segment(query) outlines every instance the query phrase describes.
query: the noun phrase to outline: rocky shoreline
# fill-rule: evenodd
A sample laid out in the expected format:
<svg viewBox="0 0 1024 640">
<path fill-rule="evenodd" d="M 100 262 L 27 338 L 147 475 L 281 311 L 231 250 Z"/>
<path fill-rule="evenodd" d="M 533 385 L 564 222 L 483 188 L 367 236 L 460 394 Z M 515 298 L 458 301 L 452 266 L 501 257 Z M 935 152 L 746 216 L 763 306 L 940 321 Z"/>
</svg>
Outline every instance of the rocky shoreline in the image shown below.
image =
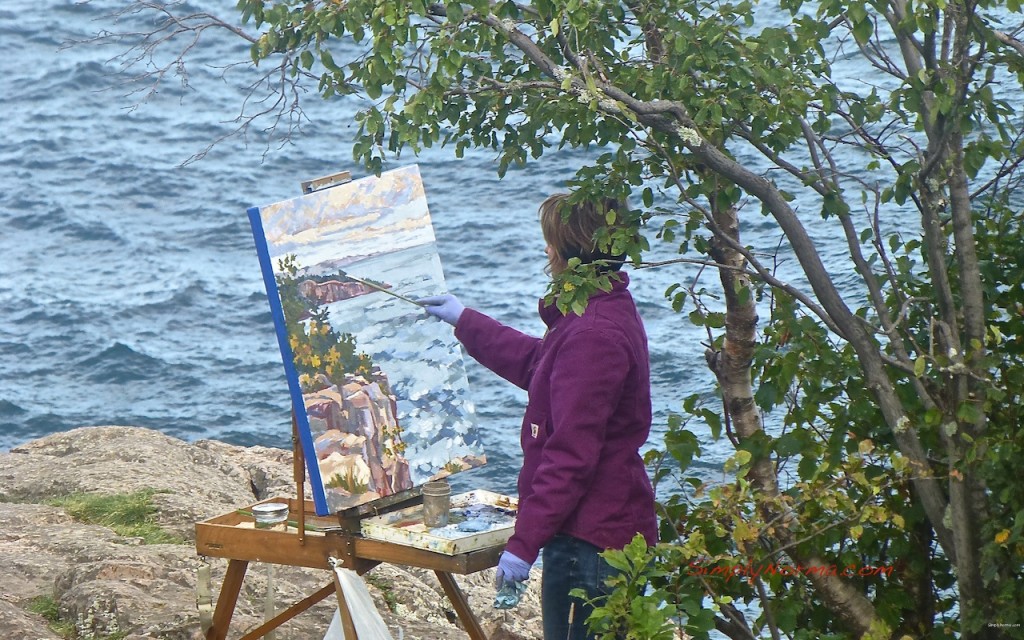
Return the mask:
<svg viewBox="0 0 1024 640">
<path fill-rule="evenodd" d="M 202 565 L 210 566 L 214 599 L 228 563 L 223 559 L 199 557 L 194 547 L 194 524 L 272 496 L 293 496 L 291 451 L 262 447 L 240 447 L 207 440 L 190 443 L 144 428 L 106 426 L 81 428 L 35 440 L 0 454 L 0 561 L 5 579 L 0 582 L 0 638 L 41 640 L 84 639 L 107 640 L 197 640 L 203 637 L 197 605 L 197 575 Z M 432 571 L 380 564 L 365 576 L 376 606 L 396 639 L 440 640 L 467 638 Z M 180 544 L 146 544 L 139 538 L 121 536 L 106 527 L 78 522 L 61 507 L 51 505 L 52 499 L 79 493 L 123 494 L 152 489 L 156 525 L 184 541 Z M 248 572 L 228 636 L 235 639 L 262 623 L 269 577 L 279 610 L 307 596 L 331 579 L 324 570 L 253 564 Z M 538 579 L 534 581 L 520 606 L 508 612 L 492 609 L 494 571 L 456 577 L 491 640 L 531 640 L 541 638 Z M 330 597 L 276 630 L 276 640 L 320 640 L 326 631 L 336 607 Z M 38 613 L 40 603 L 51 604 L 51 616 Z"/>
</svg>

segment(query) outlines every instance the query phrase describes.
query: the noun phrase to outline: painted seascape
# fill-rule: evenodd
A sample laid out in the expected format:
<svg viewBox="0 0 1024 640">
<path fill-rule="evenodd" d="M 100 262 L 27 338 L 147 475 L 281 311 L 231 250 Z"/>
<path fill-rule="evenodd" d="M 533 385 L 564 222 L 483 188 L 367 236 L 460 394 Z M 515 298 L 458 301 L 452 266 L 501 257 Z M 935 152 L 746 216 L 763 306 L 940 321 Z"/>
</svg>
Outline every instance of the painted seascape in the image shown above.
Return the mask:
<svg viewBox="0 0 1024 640">
<path fill-rule="evenodd" d="M 482 465 L 486 460 L 480 445 L 460 347 L 449 327 L 427 316 L 413 300 L 446 291 L 419 169 L 412 165 L 250 211 L 269 289 L 274 288 L 280 308 L 275 320 L 284 355 L 292 361 L 286 368 L 305 454 L 310 461 L 309 472 L 318 511 L 333 512 L 412 488 L 425 482 Z"/>
</svg>

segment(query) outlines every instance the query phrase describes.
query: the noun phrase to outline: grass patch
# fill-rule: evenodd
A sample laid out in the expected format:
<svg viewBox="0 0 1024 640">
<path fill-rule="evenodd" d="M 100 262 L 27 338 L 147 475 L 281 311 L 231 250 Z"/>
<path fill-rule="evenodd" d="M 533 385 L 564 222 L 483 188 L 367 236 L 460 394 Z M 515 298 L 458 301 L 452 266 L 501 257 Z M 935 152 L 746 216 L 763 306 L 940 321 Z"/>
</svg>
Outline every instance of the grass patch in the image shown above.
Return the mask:
<svg viewBox="0 0 1024 640">
<path fill-rule="evenodd" d="M 58 635 L 64 638 L 74 638 L 76 634 L 75 629 L 73 624 L 61 619 L 57 602 L 52 597 L 46 596 L 41 596 L 31 600 L 27 608 L 30 612 L 41 616 L 46 620 L 50 628 Z"/>
<path fill-rule="evenodd" d="M 151 489 L 146 489 L 132 493 L 108 495 L 100 494 L 73 494 L 48 500 L 47 504 L 62 508 L 74 519 L 87 524 L 96 524 L 108 527 L 121 536 L 141 538 L 145 544 L 186 544 L 185 540 L 178 536 L 166 532 L 155 523 L 155 516 L 158 511 L 151 498 L 158 491 Z"/>
<path fill-rule="evenodd" d="M 380 590 L 386 605 L 390 612 L 397 613 L 398 601 L 392 584 L 385 579 L 372 573 L 368 573 L 363 576 L 364 581 Z"/>
<path fill-rule="evenodd" d="M 80 638 L 74 624 L 61 618 L 58 603 L 50 596 L 40 596 L 29 602 L 27 610 L 44 618 L 53 632 L 66 640 L 79 640 Z M 95 640 L 123 640 L 127 637 L 128 633 L 119 631 L 105 636 L 89 636 Z"/>
</svg>

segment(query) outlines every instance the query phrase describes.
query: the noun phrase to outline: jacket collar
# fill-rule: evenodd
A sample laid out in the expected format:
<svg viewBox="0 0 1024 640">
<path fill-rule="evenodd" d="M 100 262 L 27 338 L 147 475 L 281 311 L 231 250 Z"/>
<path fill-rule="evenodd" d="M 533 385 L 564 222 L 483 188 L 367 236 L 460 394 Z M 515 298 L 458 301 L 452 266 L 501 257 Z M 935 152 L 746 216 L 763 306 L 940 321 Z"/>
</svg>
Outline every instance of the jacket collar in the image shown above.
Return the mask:
<svg viewBox="0 0 1024 640">
<path fill-rule="evenodd" d="M 613 274 L 610 281 L 612 286 L 612 290 L 607 292 L 599 290 L 589 297 L 588 307 L 601 298 L 627 291 L 629 283 L 629 277 L 627 273 L 623 271 L 617 271 L 617 277 Z M 539 302 L 539 315 L 549 329 L 553 328 L 563 316 L 555 303 L 545 304 L 543 297 Z"/>
</svg>

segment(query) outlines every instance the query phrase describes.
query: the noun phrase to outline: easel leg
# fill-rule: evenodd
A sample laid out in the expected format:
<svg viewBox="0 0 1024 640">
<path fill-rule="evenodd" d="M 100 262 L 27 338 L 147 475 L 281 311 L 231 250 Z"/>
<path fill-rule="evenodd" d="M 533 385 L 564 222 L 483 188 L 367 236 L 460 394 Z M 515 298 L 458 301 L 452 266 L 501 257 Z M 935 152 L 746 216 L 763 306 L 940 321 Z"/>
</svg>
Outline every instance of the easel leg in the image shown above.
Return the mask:
<svg viewBox="0 0 1024 640">
<path fill-rule="evenodd" d="M 437 576 L 444 591 L 454 607 L 459 618 L 463 623 L 471 640 L 488 640 L 479 622 L 472 611 L 463 593 L 451 573 L 435 570 Z"/>
<path fill-rule="evenodd" d="M 218 599 L 211 626 L 206 635 L 206 640 L 225 640 L 229 626 L 231 621 L 247 568 L 248 561 L 231 559 L 229 563 Z"/>
<path fill-rule="evenodd" d="M 342 586 L 339 579 L 337 572 L 332 572 L 334 576 L 334 582 L 338 600 L 340 616 L 345 640 L 358 640 L 357 634 L 351 612 L 347 605 Z"/>
</svg>

